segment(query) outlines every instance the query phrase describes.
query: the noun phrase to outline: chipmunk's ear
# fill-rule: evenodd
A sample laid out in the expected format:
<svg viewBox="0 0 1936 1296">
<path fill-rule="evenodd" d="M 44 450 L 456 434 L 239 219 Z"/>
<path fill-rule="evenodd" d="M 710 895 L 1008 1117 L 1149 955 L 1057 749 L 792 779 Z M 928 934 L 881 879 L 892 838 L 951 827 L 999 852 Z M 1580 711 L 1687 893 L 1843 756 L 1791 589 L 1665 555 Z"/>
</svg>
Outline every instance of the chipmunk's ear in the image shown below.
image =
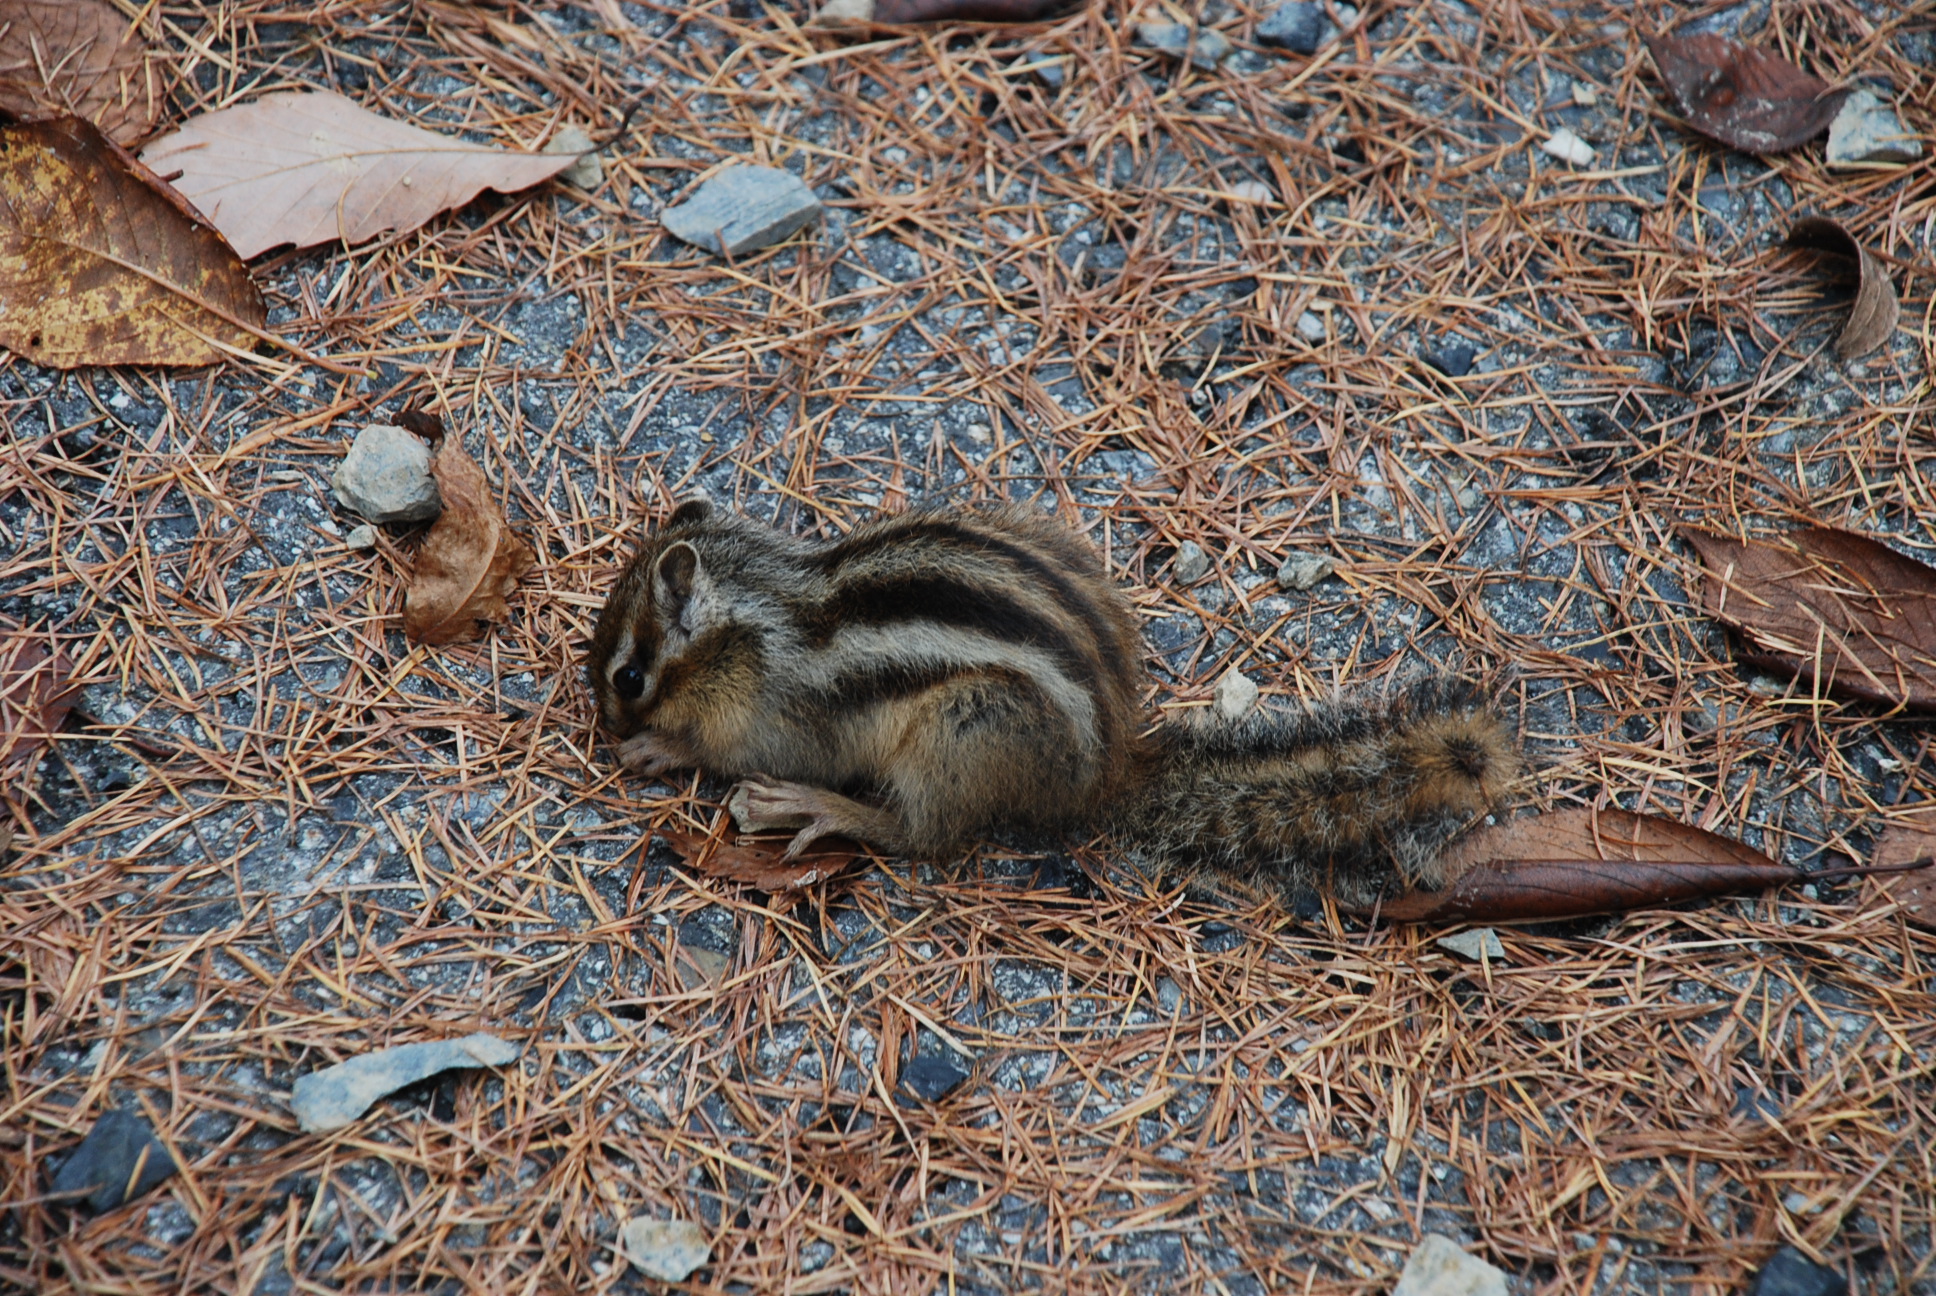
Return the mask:
<svg viewBox="0 0 1936 1296">
<path fill-rule="evenodd" d="M 699 496 L 684 501 L 677 506 L 668 520 L 667 526 L 681 526 L 702 523 L 711 517 L 714 507 L 711 499 L 703 496 Z"/>
<path fill-rule="evenodd" d="M 708 580 L 698 553 L 691 544 L 683 541 L 669 546 L 656 560 L 653 570 L 653 599 L 663 623 L 677 624 L 689 634 L 697 632 L 703 592 Z"/>
</svg>

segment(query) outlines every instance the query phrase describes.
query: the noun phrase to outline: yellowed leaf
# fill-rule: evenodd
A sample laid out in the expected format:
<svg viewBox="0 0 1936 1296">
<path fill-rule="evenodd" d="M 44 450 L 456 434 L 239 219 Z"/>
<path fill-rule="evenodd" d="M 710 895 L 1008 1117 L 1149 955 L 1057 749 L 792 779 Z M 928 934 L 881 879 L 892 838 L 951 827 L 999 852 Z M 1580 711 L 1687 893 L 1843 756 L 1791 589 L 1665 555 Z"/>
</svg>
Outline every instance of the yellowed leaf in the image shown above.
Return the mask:
<svg viewBox="0 0 1936 1296">
<path fill-rule="evenodd" d="M 244 264 L 200 214 L 90 123 L 72 116 L 0 128 L 0 345 L 38 364 L 61 368 L 83 365 L 138 364 L 201 365 L 223 359 L 224 347 L 249 349 L 266 318 L 266 307 Z"/>
<path fill-rule="evenodd" d="M 445 506 L 420 549 L 406 594 L 404 627 L 407 638 L 427 644 L 441 645 L 478 639 L 484 623 L 508 619 L 507 595 L 536 561 L 533 550 L 509 530 L 484 474 L 456 435 L 444 435 L 429 465 Z M 413 431 L 434 420 L 418 415 Z"/>
<path fill-rule="evenodd" d="M 323 90 L 273 93 L 248 104 L 197 116 L 143 150 L 142 159 L 162 174 L 180 173 L 172 183 L 199 207 L 245 258 L 286 243 L 301 247 L 336 241 L 357 244 L 390 230 L 414 230 L 440 212 L 465 203 L 487 188 L 509 193 L 536 185 L 575 163 L 577 155 L 510 152 L 427 131 L 372 113 L 341 95 Z"/>
<path fill-rule="evenodd" d="M 36 118 L 71 114 L 92 121 L 108 137 L 125 146 L 151 131 L 162 107 L 154 52 L 135 24 L 107 0 L 0 0 L 0 110 L 18 117 Z"/>
</svg>

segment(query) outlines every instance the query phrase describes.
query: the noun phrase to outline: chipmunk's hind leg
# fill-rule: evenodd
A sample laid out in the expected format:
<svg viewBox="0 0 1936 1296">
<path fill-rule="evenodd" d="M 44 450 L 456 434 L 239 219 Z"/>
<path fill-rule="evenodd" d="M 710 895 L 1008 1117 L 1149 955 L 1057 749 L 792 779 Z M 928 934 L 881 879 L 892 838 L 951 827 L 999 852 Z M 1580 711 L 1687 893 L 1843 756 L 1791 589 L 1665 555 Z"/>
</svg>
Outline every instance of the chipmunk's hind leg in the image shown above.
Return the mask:
<svg viewBox="0 0 1936 1296">
<path fill-rule="evenodd" d="M 798 830 L 786 852 L 786 858 L 796 857 L 816 840 L 828 836 L 845 836 L 894 854 L 906 854 L 907 839 L 899 816 L 886 809 L 874 807 L 826 789 L 784 781 L 754 778 L 739 783 L 728 796 L 728 807 L 742 831 L 751 832 L 792 828 Z"/>
</svg>

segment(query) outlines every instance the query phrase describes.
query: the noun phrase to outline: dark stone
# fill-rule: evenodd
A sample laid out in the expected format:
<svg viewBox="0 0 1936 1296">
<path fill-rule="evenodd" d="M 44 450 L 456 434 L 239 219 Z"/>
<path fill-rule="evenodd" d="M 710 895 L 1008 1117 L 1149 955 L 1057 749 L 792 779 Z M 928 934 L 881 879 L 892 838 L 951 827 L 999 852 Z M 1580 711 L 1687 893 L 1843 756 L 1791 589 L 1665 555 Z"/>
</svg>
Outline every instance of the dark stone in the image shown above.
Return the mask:
<svg viewBox="0 0 1936 1296">
<path fill-rule="evenodd" d="M 1782 1114 L 1781 1104 L 1764 1090 L 1745 1086 L 1737 1086 L 1735 1101 L 1732 1108 L 1733 1114 L 1743 1119 L 1770 1122 L 1778 1120 Z"/>
<path fill-rule="evenodd" d="M 87 1205 L 96 1212 L 112 1210 L 132 1196 L 141 1196 L 176 1172 L 177 1166 L 167 1149 L 140 1116 L 114 1108 L 104 1113 L 52 1179 L 51 1190 L 56 1196 L 73 1197 L 85 1194 Z"/>
<path fill-rule="evenodd" d="M 950 1094 L 968 1078 L 968 1074 L 942 1058 L 933 1056 L 916 1056 L 901 1069 L 901 1088 L 924 1102 L 937 1103 Z M 913 1106 L 903 1096 L 902 1106 Z"/>
<path fill-rule="evenodd" d="M 1846 1296 L 1848 1285 L 1843 1276 L 1832 1269 L 1816 1264 L 1792 1245 L 1785 1246 L 1771 1257 L 1756 1276 L 1749 1296 Z"/>
<path fill-rule="evenodd" d="M 1424 358 L 1427 363 L 1446 376 L 1456 378 L 1466 376 L 1471 370 L 1477 355 L 1476 347 L 1462 340 L 1455 339 L 1441 345 L 1435 350 L 1426 353 Z"/>
<path fill-rule="evenodd" d="M 1327 20 L 1323 7 L 1308 0 L 1288 0 L 1275 8 L 1256 29 L 1256 36 L 1260 43 L 1308 56 L 1316 53 L 1323 43 L 1326 32 Z"/>
</svg>

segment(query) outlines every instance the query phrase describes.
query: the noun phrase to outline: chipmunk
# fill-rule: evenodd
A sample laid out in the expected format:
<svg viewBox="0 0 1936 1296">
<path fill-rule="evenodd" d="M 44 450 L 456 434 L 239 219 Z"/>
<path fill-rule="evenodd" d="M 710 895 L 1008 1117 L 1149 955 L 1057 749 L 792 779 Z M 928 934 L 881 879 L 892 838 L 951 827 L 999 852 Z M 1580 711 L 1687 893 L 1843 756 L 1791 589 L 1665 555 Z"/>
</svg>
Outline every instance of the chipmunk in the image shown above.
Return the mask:
<svg viewBox="0 0 1936 1296">
<path fill-rule="evenodd" d="M 1141 703 L 1143 645 L 1130 604 L 1088 541 L 1050 516 L 1025 507 L 919 510 L 878 519 L 828 543 L 797 539 L 697 500 L 681 504 L 624 568 L 597 622 L 586 664 L 603 726 L 619 738 L 622 763 L 649 776 L 689 766 L 741 779 L 728 802 L 742 829 L 797 828 L 789 856 L 824 836 L 843 835 L 895 855 L 945 861 L 999 828 L 1046 835 L 1109 828 L 1163 869 L 1203 869 L 1286 893 L 1326 890 L 1348 903 L 1368 904 L 1392 885 L 1439 887 L 1443 847 L 1499 799 L 1521 763 L 1511 731 L 1470 686 L 1436 679 L 1377 696 L 1335 699 L 1296 710 L 1257 710 L 1237 722 L 1167 720 L 1152 727 Z"/>
</svg>

